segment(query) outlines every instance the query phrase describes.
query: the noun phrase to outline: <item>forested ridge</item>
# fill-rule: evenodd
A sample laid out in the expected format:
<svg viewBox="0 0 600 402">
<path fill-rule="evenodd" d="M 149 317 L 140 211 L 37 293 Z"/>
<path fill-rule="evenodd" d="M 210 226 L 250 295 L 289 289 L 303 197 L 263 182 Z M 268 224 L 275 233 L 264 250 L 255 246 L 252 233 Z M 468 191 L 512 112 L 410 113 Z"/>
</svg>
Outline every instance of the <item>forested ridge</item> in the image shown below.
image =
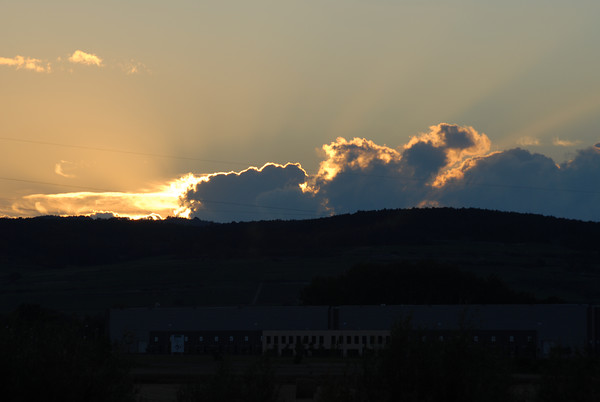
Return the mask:
<svg viewBox="0 0 600 402">
<path fill-rule="evenodd" d="M 422 244 L 441 241 L 528 243 L 550 244 L 577 250 L 596 251 L 600 232 L 600 223 L 571 220 L 535 215 L 473 209 L 432 208 L 419 209 L 369 211 L 310 220 L 244 222 L 223 224 L 174 218 L 161 221 L 115 219 L 95 220 L 85 217 L 47 217 L 12 219 L 0 219 L 0 254 L 3 262 L 20 261 L 51 266 L 100 264 L 163 255 L 200 256 L 219 257 L 223 255 L 242 257 L 249 256 L 295 255 L 309 253 L 317 254 L 341 248 L 405 244 Z"/>
</svg>

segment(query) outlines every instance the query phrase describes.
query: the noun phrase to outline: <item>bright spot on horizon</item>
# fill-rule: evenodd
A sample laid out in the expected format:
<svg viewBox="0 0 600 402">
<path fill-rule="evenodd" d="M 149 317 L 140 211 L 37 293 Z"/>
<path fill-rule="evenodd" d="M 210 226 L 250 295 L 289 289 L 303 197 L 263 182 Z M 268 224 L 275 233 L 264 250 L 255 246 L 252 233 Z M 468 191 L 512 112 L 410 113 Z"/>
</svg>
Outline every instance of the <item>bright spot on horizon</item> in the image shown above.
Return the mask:
<svg viewBox="0 0 600 402">
<path fill-rule="evenodd" d="M 569 2 L 474 2 L 470 0 L 413 2 L 333 0 L 317 4 L 303 1 L 151 2 L 84 2 L 31 0 L 27 2 L 4 2 L 0 16 L 0 37 L 9 38 L 0 51 L 0 172 L 0 216 L 34 216 L 44 213 L 117 213 L 135 217 L 159 211 L 162 217 L 177 214 L 216 220 L 279 219 L 316 217 L 362 209 L 427 205 L 478 206 L 595 219 L 597 161 L 600 120 L 600 54 L 598 50 L 600 1 L 576 0 Z M 442 122 L 473 128 L 480 137 L 458 139 L 474 143 L 469 146 L 431 134 L 427 128 Z M 259 174 L 245 168 L 270 163 L 301 163 L 300 167 L 267 169 Z M 196 183 L 196 192 L 182 189 L 204 175 L 216 178 Z M 201 206 L 201 196 L 210 191 L 213 204 Z M 239 176 L 210 176 L 215 172 L 237 172 Z M 72 195 L 55 196 L 57 185 Z M 530 190 L 511 191 L 517 185 Z M 194 179 L 182 179 L 191 171 Z"/>
</svg>

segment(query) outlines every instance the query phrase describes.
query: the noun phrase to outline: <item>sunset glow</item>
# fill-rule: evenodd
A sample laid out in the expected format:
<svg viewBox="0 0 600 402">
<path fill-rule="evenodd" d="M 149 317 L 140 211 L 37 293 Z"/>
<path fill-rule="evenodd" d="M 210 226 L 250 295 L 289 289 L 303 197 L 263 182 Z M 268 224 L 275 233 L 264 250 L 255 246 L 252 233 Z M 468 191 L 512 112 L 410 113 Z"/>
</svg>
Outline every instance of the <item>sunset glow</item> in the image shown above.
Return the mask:
<svg viewBox="0 0 600 402">
<path fill-rule="evenodd" d="M 582 0 L 566 3 L 474 3 L 470 0 L 414 2 L 351 2 L 336 0 L 319 5 L 302 1 L 210 2 L 122 2 L 74 4 L 68 1 L 34 1 L 5 3 L 0 17 L 0 37 L 8 38 L 0 54 L 0 154 L 0 216 L 25 217 L 47 214 L 138 217 L 177 216 L 219 221 L 311 218 L 366 209 L 426 206 L 472 206 L 542 213 L 584 219 L 598 219 L 598 151 L 600 116 L 600 55 L 598 51 L 600 3 Z"/>
</svg>

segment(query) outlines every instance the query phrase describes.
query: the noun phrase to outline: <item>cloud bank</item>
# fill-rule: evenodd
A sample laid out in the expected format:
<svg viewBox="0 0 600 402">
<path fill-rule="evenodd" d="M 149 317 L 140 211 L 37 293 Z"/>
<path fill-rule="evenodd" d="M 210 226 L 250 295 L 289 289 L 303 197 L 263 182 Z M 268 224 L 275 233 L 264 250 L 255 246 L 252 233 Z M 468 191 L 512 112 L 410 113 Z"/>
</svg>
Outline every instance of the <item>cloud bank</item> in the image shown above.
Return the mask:
<svg viewBox="0 0 600 402">
<path fill-rule="evenodd" d="M 181 216 L 221 222 L 270 219 L 298 219 L 319 217 L 362 210 L 432 206 L 471 207 L 550 215 L 576 219 L 600 221 L 600 143 L 578 151 L 572 160 L 558 164 L 546 156 L 518 148 L 492 152 L 490 138 L 472 128 L 442 123 L 431 127 L 428 131 L 412 137 L 406 144 L 395 147 L 381 145 L 364 138 L 345 139 L 341 137 L 322 147 L 324 156 L 316 174 L 310 175 L 297 163 L 279 164 L 269 163 L 260 168 L 253 167 L 237 172 L 222 172 L 205 175 L 190 174 L 175 180 L 148 194 L 110 193 L 75 193 L 28 196 L 13 206 L 13 211 L 35 210 L 39 213 L 72 214 L 114 213 L 120 216 L 147 216 L 153 213 L 162 216 Z"/>
<path fill-rule="evenodd" d="M 311 218 L 325 213 L 321 200 L 310 191 L 306 191 L 308 176 L 299 164 L 291 163 L 284 165 L 269 163 L 260 168 L 252 167 L 240 172 L 217 173 L 203 177 L 190 187 L 181 197 L 184 209 L 189 211 L 189 216 L 213 221 L 254 220 L 258 216 L 262 219 L 297 218 Z"/>
<path fill-rule="evenodd" d="M 252 168 L 239 173 L 218 174 L 208 177 L 180 197 L 192 217 L 218 221 L 287 218 L 298 218 L 300 213 L 311 211 L 313 217 L 373 209 L 433 206 L 473 207 L 530 213 L 537 213 L 577 219 L 600 221 L 600 145 L 578 151 L 572 160 L 559 165 L 546 156 L 518 148 L 491 153 L 491 142 L 487 135 L 477 132 L 474 128 L 442 123 L 431 127 L 429 131 L 413 137 L 405 144 L 394 148 L 362 138 L 347 139 L 341 138 L 322 147 L 325 157 L 320 164 L 319 171 L 312 177 L 305 173 L 299 164 L 273 165 L 260 169 Z M 246 218 L 234 210 L 233 206 L 246 208 Z"/>
</svg>

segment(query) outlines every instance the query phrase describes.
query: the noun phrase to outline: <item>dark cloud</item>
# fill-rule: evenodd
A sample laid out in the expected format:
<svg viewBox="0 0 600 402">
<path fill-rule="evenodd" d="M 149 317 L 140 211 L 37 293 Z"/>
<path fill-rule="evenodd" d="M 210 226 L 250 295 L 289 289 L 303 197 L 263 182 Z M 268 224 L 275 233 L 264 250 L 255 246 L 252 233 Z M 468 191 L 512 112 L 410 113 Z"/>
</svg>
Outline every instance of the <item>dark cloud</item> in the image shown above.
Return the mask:
<svg viewBox="0 0 600 402">
<path fill-rule="evenodd" d="M 185 193 L 182 198 L 184 205 L 191 210 L 191 217 L 220 222 L 240 220 L 282 219 L 314 217 L 321 213 L 319 202 L 310 192 L 304 192 L 300 186 L 306 182 L 307 177 L 306 173 L 299 164 L 290 163 L 286 165 L 268 164 L 259 169 L 251 167 L 241 172 L 219 173 L 208 176 L 205 180 L 200 181 Z"/>
<path fill-rule="evenodd" d="M 322 146 L 326 157 L 315 180 L 315 186 L 319 191 L 319 195 L 332 212 L 341 213 L 363 210 L 387 208 L 401 208 L 418 206 L 428 202 L 432 186 L 440 173 L 452 168 L 469 156 L 489 151 L 490 142 L 486 135 L 478 133 L 472 128 L 442 123 L 430 127 L 430 131 L 411 138 L 408 144 L 397 149 L 378 145 L 369 140 L 356 138 L 350 141 L 340 138 L 330 144 Z"/>
<path fill-rule="evenodd" d="M 447 153 L 445 149 L 441 147 L 436 147 L 427 142 L 418 142 L 403 152 L 402 157 L 402 169 L 405 174 L 410 174 L 416 178 L 430 179 L 432 175 L 437 175 L 438 171 L 448 163 Z"/>
<path fill-rule="evenodd" d="M 600 144 L 577 152 L 574 159 L 559 165 L 546 156 L 518 148 L 490 153 L 490 139 L 472 128 L 443 123 L 430 127 L 430 131 L 411 138 L 407 144 L 395 149 L 363 138 L 339 139 L 323 146 L 325 157 L 316 176 L 309 177 L 299 164 L 267 164 L 262 169 L 250 168 L 238 173 L 220 173 L 207 176 L 189 189 L 182 198 L 184 206 L 191 210 L 191 216 L 216 221 L 271 219 L 299 219 L 364 210 L 429 206 L 473 207 L 542 214 L 589 220 L 600 220 Z"/>
<path fill-rule="evenodd" d="M 579 151 L 574 159 L 559 166 L 551 159 L 545 156 L 517 148 L 497 153 L 477 159 L 463 172 L 464 176 L 450 181 L 438 190 L 435 198 L 441 205 L 459 207 L 474 207 L 541 214 L 587 220 L 600 220 L 600 154 L 593 148 Z"/>
</svg>

